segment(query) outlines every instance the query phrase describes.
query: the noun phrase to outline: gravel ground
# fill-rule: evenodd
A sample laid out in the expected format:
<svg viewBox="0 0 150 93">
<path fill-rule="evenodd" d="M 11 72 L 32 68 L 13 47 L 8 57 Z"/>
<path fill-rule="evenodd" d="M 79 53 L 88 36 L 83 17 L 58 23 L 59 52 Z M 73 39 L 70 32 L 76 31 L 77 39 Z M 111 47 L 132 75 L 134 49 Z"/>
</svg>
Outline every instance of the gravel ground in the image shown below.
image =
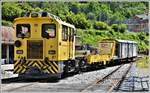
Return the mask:
<svg viewBox="0 0 150 93">
<path fill-rule="evenodd" d="M 109 73 L 118 67 L 119 66 L 116 66 L 112 67 L 108 67 L 108 68 L 95 71 L 83 73 L 75 75 L 74 76 L 63 79 L 58 82 L 54 83 L 41 83 L 37 82 L 34 84 L 27 87 L 17 88 L 23 86 L 25 85 L 23 84 L 30 84 L 28 83 L 16 83 L 6 84 L 2 84 L 2 91 L 19 91 L 24 92 L 31 91 L 29 92 L 38 91 L 43 91 L 48 92 L 46 91 L 57 92 L 81 92 L 79 91 L 85 88 L 85 87 L 95 81 L 96 79 L 101 78 L 102 78 Z M 9 87 L 12 86 L 14 87 Z M 16 88 L 18 89 L 15 89 Z"/>
<path fill-rule="evenodd" d="M 141 68 L 137 67 L 137 64 L 136 66 L 137 63 L 135 63 L 133 64 L 131 69 L 127 75 L 126 79 L 122 84 L 120 88 L 120 91 L 137 91 L 144 92 L 143 88 L 144 89 L 149 90 L 149 86 L 148 88 L 147 84 L 149 81 L 149 72 L 148 68 Z M 142 81 L 148 81 L 146 82 L 140 82 Z"/>
</svg>

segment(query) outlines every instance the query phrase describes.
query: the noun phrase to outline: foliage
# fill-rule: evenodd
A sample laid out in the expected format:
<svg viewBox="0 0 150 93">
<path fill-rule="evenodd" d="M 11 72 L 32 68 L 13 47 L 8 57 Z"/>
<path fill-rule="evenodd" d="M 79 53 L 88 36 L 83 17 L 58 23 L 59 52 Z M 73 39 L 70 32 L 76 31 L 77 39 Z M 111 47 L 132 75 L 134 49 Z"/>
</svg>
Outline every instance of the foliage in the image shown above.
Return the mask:
<svg viewBox="0 0 150 93">
<path fill-rule="evenodd" d="M 124 24 L 114 24 L 110 27 L 116 32 L 124 33 L 127 29 L 127 26 Z"/>
<path fill-rule="evenodd" d="M 21 8 L 20 9 L 17 3 L 3 3 L 2 8 L 2 19 L 9 21 L 13 21 L 14 19 L 15 18 L 21 16 L 22 11 L 23 12 Z"/>
<path fill-rule="evenodd" d="M 12 22 L 8 21 L 2 20 L 2 25 L 4 26 L 8 26 L 12 27 L 13 26 Z"/>
<path fill-rule="evenodd" d="M 120 24 L 120 29 L 119 29 L 121 33 L 123 33 L 127 30 L 127 26 L 124 24 Z"/>
<path fill-rule="evenodd" d="M 90 28 L 91 25 L 90 24 L 86 19 L 85 15 L 81 13 L 75 15 L 71 12 L 72 13 L 68 14 L 66 18 L 67 22 L 71 23 L 75 25 L 75 27 L 79 28 L 84 29 Z"/>
<path fill-rule="evenodd" d="M 23 13 L 35 11 L 45 11 L 53 14 L 60 17 L 63 21 L 69 22 L 71 24 L 75 25 L 75 27 L 79 30 L 78 33 L 82 38 L 83 43 L 87 43 L 91 45 L 96 46 L 98 41 L 105 38 L 122 39 L 129 40 L 133 40 L 138 42 L 139 49 L 140 51 L 144 51 L 149 48 L 148 47 L 148 34 L 142 33 L 132 33 L 127 31 L 127 28 L 125 24 L 122 24 L 125 20 L 136 15 L 146 13 L 144 12 L 148 10 L 148 3 L 146 2 L 95 2 L 81 3 L 75 2 L 58 2 L 9 2 L 3 2 L 2 5 L 2 25 L 5 25 L 12 26 L 12 21 L 13 23 L 14 18 L 20 17 Z"/>
<path fill-rule="evenodd" d="M 119 25 L 118 24 L 114 24 L 110 27 L 116 32 L 120 31 L 119 30 Z"/>
<path fill-rule="evenodd" d="M 102 22 L 95 22 L 94 27 L 95 29 L 100 30 L 107 30 L 108 29 L 108 25 L 106 23 Z"/>
<path fill-rule="evenodd" d="M 27 12 L 33 11 L 32 5 L 31 7 L 29 4 L 30 3 L 19 3 L 18 6 L 21 10 L 22 9 L 23 12 L 29 11 Z"/>
<path fill-rule="evenodd" d="M 103 30 L 105 31 L 102 31 L 91 29 L 86 30 L 78 29 L 77 32 L 78 30 L 77 35 L 79 35 L 80 36 L 83 43 L 84 44 L 89 44 L 93 46 L 98 47 L 98 41 L 102 40 L 103 39 L 109 39 L 107 38 L 112 39 L 116 39 L 131 40 L 136 41 L 138 45 L 139 52 L 142 52 L 147 50 L 148 48 L 148 44 L 149 46 L 148 41 L 148 36 L 144 33 L 143 32 L 139 33 L 131 33 L 133 32 L 121 33 L 116 32 L 113 30 L 107 31 Z"/>
<path fill-rule="evenodd" d="M 144 2 L 106 2 L 90 2 L 86 3 L 70 2 L 63 2 L 59 1 L 61 2 L 22 2 L 20 3 L 4 2 L 2 6 L 2 16 L 3 20 L 9 21 L 13 21 L 14 18 L 21 16 L 22 11 L 23 12 L 40 11 L 46 11 L 58 16 L 64 21 L 67 21 L 71 23 L 71 24 L 75 24 L 71 21 L 68 21 L 69 20 L 74 20 L 75 23 L 76 23 L 76 27 L 86 28 L 87 29 L 91 27 L 89 24 L 93 25 L 92 24 L 94 23 L 88 23 L 86 22 L 91 22 L 100 21 L 105 22 L 109 25 L 116 24 L 120 24 L 125 20 L 135 15 L 144 13 L 147 9 L 148 11 L 148 4 Z M 83 18 L 83 19 L 81 18 L 82 21 L 80 22 L 78 21 L 77 23 L 77 19 L 80 15 L 80 13 Z M 86 26 L 84 27 L 78 25 L 83 24 L 84 24 L 84 22 Z M 70 18 L 68 19 L 68 16 L 73 18 Z M 71 13 L 72 13 L 71 16 L 69 16 L 70 14 Z"/>
</svg>

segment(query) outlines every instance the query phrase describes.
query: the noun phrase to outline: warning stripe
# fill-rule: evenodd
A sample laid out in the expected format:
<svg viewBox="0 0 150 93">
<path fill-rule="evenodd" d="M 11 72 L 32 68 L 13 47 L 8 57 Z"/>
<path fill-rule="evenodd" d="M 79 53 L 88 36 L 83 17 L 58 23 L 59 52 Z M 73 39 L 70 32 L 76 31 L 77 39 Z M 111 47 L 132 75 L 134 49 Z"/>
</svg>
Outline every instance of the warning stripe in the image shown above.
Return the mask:
<svg viewBox="0 0 150 93">
<path fill-rule="evenodd" d="M 48 73 L 51 73 L 48 69 L 44 70 Z"/>
<path fill-rule="evenodd" d="M 14 66 L 15 69 L 19 64 L 19 61 L 15 61 Z"/>
<path fill-rule="evenodd" d="M 39 61 L 37 62 L 40 66 L 41 68 L 43 66 L 42 62 L 43 64 L 43 61 Z"/>
<path fill-rule="evenodd" d="M 29 66 L 29 63 L 32 61 L 28 60 L 27 60 L 26 65 Z"/>
<path fill-rule="evenodd" d="M 31 61 L 30 62 L 28 65 L 29 66 L 31 66 L 35 63 Z"/>
<path fill-rule="evenodd" d="M 23 73 L 25 72 L 27 67 L 24 65 L 20 64 L 20 60 L 19 60 L 15 62 L 14 65 L 14 72 L 12 73 L 16 74 Z"/>
<path fill-rule="evenodd" d="M 14 74 L 17 74 L 17 72 L 19 68 L 19 66 L 18 66 L 14 68 Z"/>
<path fill-rule="evenodd" d="M 26 66 L 24 65 L 20 67 L 22 68 L 21 69 L 19 73 L 24 73 L 26 70 Z"/>
<path fill-rule="evenodd" d="M 31 66 L 36 67 L 39 69 L 41 69 L 41 68 L 38 63 L 34 62 L 35 63 Z"/>
<path fill-rule="evenodd" d="M 24 73 L 26 71 L 25 67 L 21 72 L 22 73 Z"/>
<path fill-rule="evenodd" d="M 54 66 L 52 62 L 48 62 L 50 65 L 52 70 L 56 73 L 58 72 L 58 68 L 55 66 Z"/>
<path fill-rule="evenodd" d="M 19 66 L 19 70 L 18 68 L 17 73 L 21 72 L 22 68 L 22 66 Z"/>
<path fill-rule="evenodd" d="M 20 63 L 19 65 L 20 62 L 18 61 L 20 60 L 14 62 L 14 69 L 13 73 L 16 74 L 19 69 Z"/>
<path fill-rule="evenodd" d="M 58 69 L 58 64 L 57 66 L 56 62 L 50 62 L 56 67 L 54 68 Z"/>
<path fill-rule="evenodd" d="M 50 66 L 49 68 L 48 66 L 49 71 L 53 73 L 54 74 L 55 73 Z"/>
<path fill-rule="evenodd" d="M 50 74 L 58 73 L 58 64 L 55 62 L 50 62 L 49 60 L 48 64 L 44 63 L 44 62 L 39 60 L 39 61 L 26 60 L 25 64 L 24 65 L 20 64 L 20 60 L 16 61 L 14 63 L 14 73 L 24 73 L 27 69 L 28 66 L 38 67 L 37 68 L 42 70 L 42 67 L 45 66 L 47 67 L 43 70 Z"/>
</svg>

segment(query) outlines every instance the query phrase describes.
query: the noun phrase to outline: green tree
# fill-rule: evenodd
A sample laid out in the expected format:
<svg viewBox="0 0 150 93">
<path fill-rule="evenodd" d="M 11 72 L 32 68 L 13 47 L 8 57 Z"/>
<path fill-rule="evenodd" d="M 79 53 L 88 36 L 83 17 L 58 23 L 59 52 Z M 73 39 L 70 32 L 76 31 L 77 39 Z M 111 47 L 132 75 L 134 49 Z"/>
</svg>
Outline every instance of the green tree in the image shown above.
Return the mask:
<svg viewBox="0 0 150 93">
<path fill-rule="evenodd" d="M 20 3 L 18 4 L 19 8 L 23 10 L 23 12 L 28 12 L 33 11 L 32 5 L 31 7 L 29 4 L 30 3 Z"/>
<path fill-rule="evenodd" d="M 89 22 L 86 18 L 86 16 L 82 13 L 76 14 L 75 16 L 75 14 L 71 12 L 71 13 L 68 14 L 66 18 L 67 22 L 68 22 L 75 25 L 75 27 L 79 28 L 84 29 L 90 28 L 91 26 Z"/>
<path fill-rule="evenodd" d="M 120 24 L 120 28 L 119 31 L 120 33 L 124 33 L 127 29 L 127 26 L 124 24 Z"/>
<path fill-rule="evenodd" d="M 70 7 L 71 11 L 76 14 L 80 11 L 80 8 L 79 3 L 72 3 Z"/>
<path fill-rule="evenodd" d="M 112 24 L 111 28 L 116 32 L 120 31 L 118 30 L 120 29 L 118 24 Z"/>
<path fill-rule="evenodd" d="M 96 18 L 94 13 L 90 12 L 87 14 L 87 18 L 91 20 L 95 20 Z"/>
<path fill-rule="evenodd" d="M 17 3 L 11 3 L 13 2 L 10 3 L 6 2 L 8 3 L 3 3 L 2 7 L 2 11 L 3 15 L 2 13 L 2 19 L 4 19 L 8 21 L 13 21 L 14 19 L 15 18 L 20 17 L 22 13 L 22 8 L 21 10 Z"/>
</svg>

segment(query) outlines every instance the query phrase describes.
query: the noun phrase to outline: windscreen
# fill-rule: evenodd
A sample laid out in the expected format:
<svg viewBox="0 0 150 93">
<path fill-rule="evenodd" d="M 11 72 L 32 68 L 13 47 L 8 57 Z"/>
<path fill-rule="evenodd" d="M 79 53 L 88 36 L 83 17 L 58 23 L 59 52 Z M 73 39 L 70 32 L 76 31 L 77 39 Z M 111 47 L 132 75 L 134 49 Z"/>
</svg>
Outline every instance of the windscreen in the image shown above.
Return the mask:
<svg viewBox="0 0 150 93">
<path fill-rule="evenodd" d="M 56 36 L 56 25 L 54 24 L 42 24 L 42 37 L 46 37 L 53 38 Z"/>
<path fill-rule="evenodd" d="M 19 38 L 23 38 L 21 37 L 26 38 L 30 37 L 30 33 L 31 35 L 30 30 L 30 24 L 17 24 L 16 27 L 16 32 L 17 30 L 16 36 Z"/>
<path fill-rule="evenodd" d="M 113 43 L 111 42 L 103 42 L 99 43 L 99 50 L 100 48 L 99 54 L 104 55 L 110 55 L 112 52 Z"/>
</svg>

